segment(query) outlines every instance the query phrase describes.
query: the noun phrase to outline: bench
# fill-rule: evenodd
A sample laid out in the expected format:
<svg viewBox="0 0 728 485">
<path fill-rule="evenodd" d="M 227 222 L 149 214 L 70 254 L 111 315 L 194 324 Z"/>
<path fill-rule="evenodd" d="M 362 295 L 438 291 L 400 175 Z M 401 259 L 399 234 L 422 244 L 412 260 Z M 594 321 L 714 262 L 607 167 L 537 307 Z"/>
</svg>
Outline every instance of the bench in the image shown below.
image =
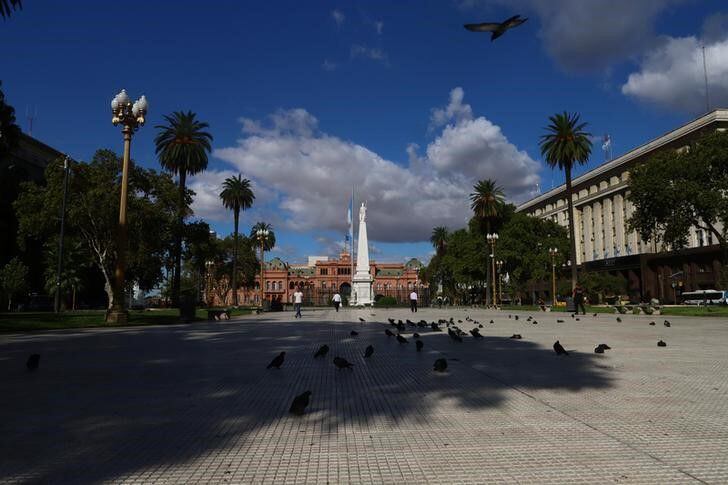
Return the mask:
<svg viewBox="0 0 728 485">
<path fill-rule="evenodd" d="M 230 318 L 229 310 L 225 309 L 215 309 L 213 310 L 208 310 L 208 320 L 215 321 L 225 320 L 229 320 Z"/>
</svg>

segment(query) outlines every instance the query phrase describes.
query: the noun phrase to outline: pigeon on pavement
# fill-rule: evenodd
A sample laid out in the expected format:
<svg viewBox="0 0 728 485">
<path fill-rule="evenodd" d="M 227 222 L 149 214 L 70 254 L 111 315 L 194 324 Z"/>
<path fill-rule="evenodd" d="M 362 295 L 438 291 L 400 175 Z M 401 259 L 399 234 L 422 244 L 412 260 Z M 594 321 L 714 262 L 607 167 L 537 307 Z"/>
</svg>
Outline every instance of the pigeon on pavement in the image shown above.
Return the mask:
<svg viewBox="0 0 728 485">
<path fill-rule="evenodd" d="M 317 351 L 314 355 L 314 358 L 323 357 L 329 352 L 329 346 L 325 344 L 324 343 Z"/>
<path fill-rule="evenodd" d="M 446 359 L 442 358 L 440 358 L 435 361 L 433 369 L 437 372 L 445 372 L 447 368 L 447 363 Z"/>
<path fill-rule="evenodd" d="M 658 341 L 657 346 L 660 347 L 666 347 L 667 345 L 663 340 L 659 340 L 661 341 Z"/>
<path fill-rule="evenodd" d="M 374 353 L 374 349 L 372 345 L 369 345 L 365 350 L 365 352 L 364 357 L 367 358 L 372 357 L 370 356 Z"/>
<path fill-rule="evenodd" d="M 424 345 L 423 341 L 421 340 L 417 340 L 416 343 L 416 349 L 418 352 L 421 351 Z"/>
<path fill-rule="evenodd" d="M 396 337 L 397 341 L 401 344 L 406 344 L 408 343 L 407 339 L 401 336 L 402 335 L 397 335 Z"/>
<path fill-rule="evenodd" d="M 568 353 L 560 343 L 558 340 L 553 344 L 554 351 L 555 351 L 557 355 L 569 355 Z"/>
<path fill-rule="evenodd" d="M 336 367 L 340 369 L 349 368 L 351 369 L 354 366 L 345 359 L 337 356 L 338 357 L 334 357 L 333 362 Z"/>
<path fill-rule="evenodd" d="M 286 351 L 283 351 L 273 359 L 267 367 L 268 370 L 272 367 L 276 367 L 274 368 L 280 369 L 281 365 L 284 363 Z"/>
<path fill-rule="evenodd" d="M 289 412 L 296 415 L 300 416 L 304 414 L 305 410 L 309 403 L 309 399 L 311 395 L 311 391 L 305 391 L 305 392 L 295 397 L 291 405 Z"/>
</svg>

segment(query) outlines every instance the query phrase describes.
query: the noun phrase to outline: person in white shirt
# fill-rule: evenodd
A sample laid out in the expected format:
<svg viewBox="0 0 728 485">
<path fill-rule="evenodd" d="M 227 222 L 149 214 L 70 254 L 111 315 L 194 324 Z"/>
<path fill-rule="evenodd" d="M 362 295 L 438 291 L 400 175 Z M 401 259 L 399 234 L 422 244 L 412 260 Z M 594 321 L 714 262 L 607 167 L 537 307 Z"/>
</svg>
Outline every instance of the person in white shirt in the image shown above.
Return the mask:
<svg viewBox="0 0 728 485">
<path fill-rule="evenodd" d="M 417 312 L 417 301 L 418 297 L 417 293 L 413 290 L 410 295 L 410 299 L 411 309 L 412 312 Z"/>
<path fill-rule="evenodd" d="M 296 287 L 296 290 L 293 295 L 294 299 L 294 307 L 296 311 L 295 318 L 302 318 L 301 311 L 303 297 L 303 293 L 301 291 L 299 287 Z"/>
<path fill-rule="evenodd" d="M 336 293 L 335 293 L 332 300 L 336 311 L 337 313 L 339 310 L 339 308 L 341 304 L 341 296 L 338 292 Z"/>
</svg>

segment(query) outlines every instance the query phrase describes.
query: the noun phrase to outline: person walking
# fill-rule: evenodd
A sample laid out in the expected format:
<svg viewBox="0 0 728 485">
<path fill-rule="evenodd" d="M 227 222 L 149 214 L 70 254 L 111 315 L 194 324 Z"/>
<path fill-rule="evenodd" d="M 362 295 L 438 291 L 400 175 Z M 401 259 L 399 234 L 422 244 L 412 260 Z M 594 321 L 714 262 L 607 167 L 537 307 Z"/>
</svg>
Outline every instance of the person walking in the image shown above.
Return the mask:
<svg viewBox="0 0 728 485">
<path fill-rule="evenodd" d="M 337 291 L 334 295 L 332 300 L 333 302 L 334 307 L 337 313 L 339 310 L 339 308 L 341 304 L 341 296 Z"/>
<path fill-rule="evenodd" d="M 410 294 L 410 300 L 411 312 L 417 312 L 417 301 L 418 297 L 417 292 L 413 290 Z"/>
<path fill-rule="evenodd" d="M 301 311 L 303 297 L 303 293 L 301 291 L 299 287 L 296 287 L 296 290 L 293 295 L 294 299 L 294 307 L 296 312 L 295 314 L 295 318 L 302 318 Z"/>
<path fill-rule="evenodd" d="M 584 291 L 581 285 L 577 284 L 573 292 L 573 297 L 575 309 L 577 316 L 579 313 L 579 308 L 581 308 L 584 315 L 586 315 L 586 312 L 584 302 Z"/>
</svg>

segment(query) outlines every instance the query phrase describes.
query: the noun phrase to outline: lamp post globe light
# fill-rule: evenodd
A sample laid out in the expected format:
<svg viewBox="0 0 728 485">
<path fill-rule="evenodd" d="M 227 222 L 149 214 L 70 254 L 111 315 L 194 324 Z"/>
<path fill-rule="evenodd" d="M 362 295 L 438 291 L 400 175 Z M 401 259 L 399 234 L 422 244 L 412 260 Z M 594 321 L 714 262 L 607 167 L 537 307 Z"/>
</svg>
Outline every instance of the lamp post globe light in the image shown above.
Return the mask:
<svg viewBox="0 0 728 485">
<path fill-rule="evenodd" d="M 495 246 L 499 236 L 497 233 L 487 233 L 486 238 L 491 247 L 490 260 L 491 258 L 491 273 L 493 276 L 494 281 L 496 272 L 495 267 Z M 494 287 L 488 290 L 492 295 L 491 299 L 493 306 L 497 306 L 497 296 L 495 290 L 495 285 L 491 285 Z"/>
<path fill-rule="evenodd" d="M 144 95 L 132 103 L 126 91 L 122 89 L 120 93 L 115 96 L 111 102 L 112 122 L 114 126 L 121 124 L 124 144 L 119 216 L 117 235 L 117 258 L 115 271 L 114 300 L 112 307 L 107 313 L 106 322 L 111 323 L 127 323 L 128 315 L 125 304 L 125 294 L 124 290 L 125 282 L 127 239 L 127 199 L 130 156 L 130 149 L 132 134 L 145 123 L 145 118 L 148 108 L 148 103 Z"/>
<path fill-rule="evenodd" d="M 556 279 L 555 275 L 556 271 L 556 265 L 555 260 L 558 253 L 558 248 L 549 248 L 548 252 L 551 258 L 552 274 L 552 304 L 555 308 L 556 302 Z"/>
<path fill-rule="evenodd" d="M 256 232 L 256 236 L 260 244 L 261 256 L 260 288 L 260 306 L 262 310 L 264 307 L 264 256 L 265 242 L 271 232 L 267 229 L 258 229 Z"/>
</svg>

